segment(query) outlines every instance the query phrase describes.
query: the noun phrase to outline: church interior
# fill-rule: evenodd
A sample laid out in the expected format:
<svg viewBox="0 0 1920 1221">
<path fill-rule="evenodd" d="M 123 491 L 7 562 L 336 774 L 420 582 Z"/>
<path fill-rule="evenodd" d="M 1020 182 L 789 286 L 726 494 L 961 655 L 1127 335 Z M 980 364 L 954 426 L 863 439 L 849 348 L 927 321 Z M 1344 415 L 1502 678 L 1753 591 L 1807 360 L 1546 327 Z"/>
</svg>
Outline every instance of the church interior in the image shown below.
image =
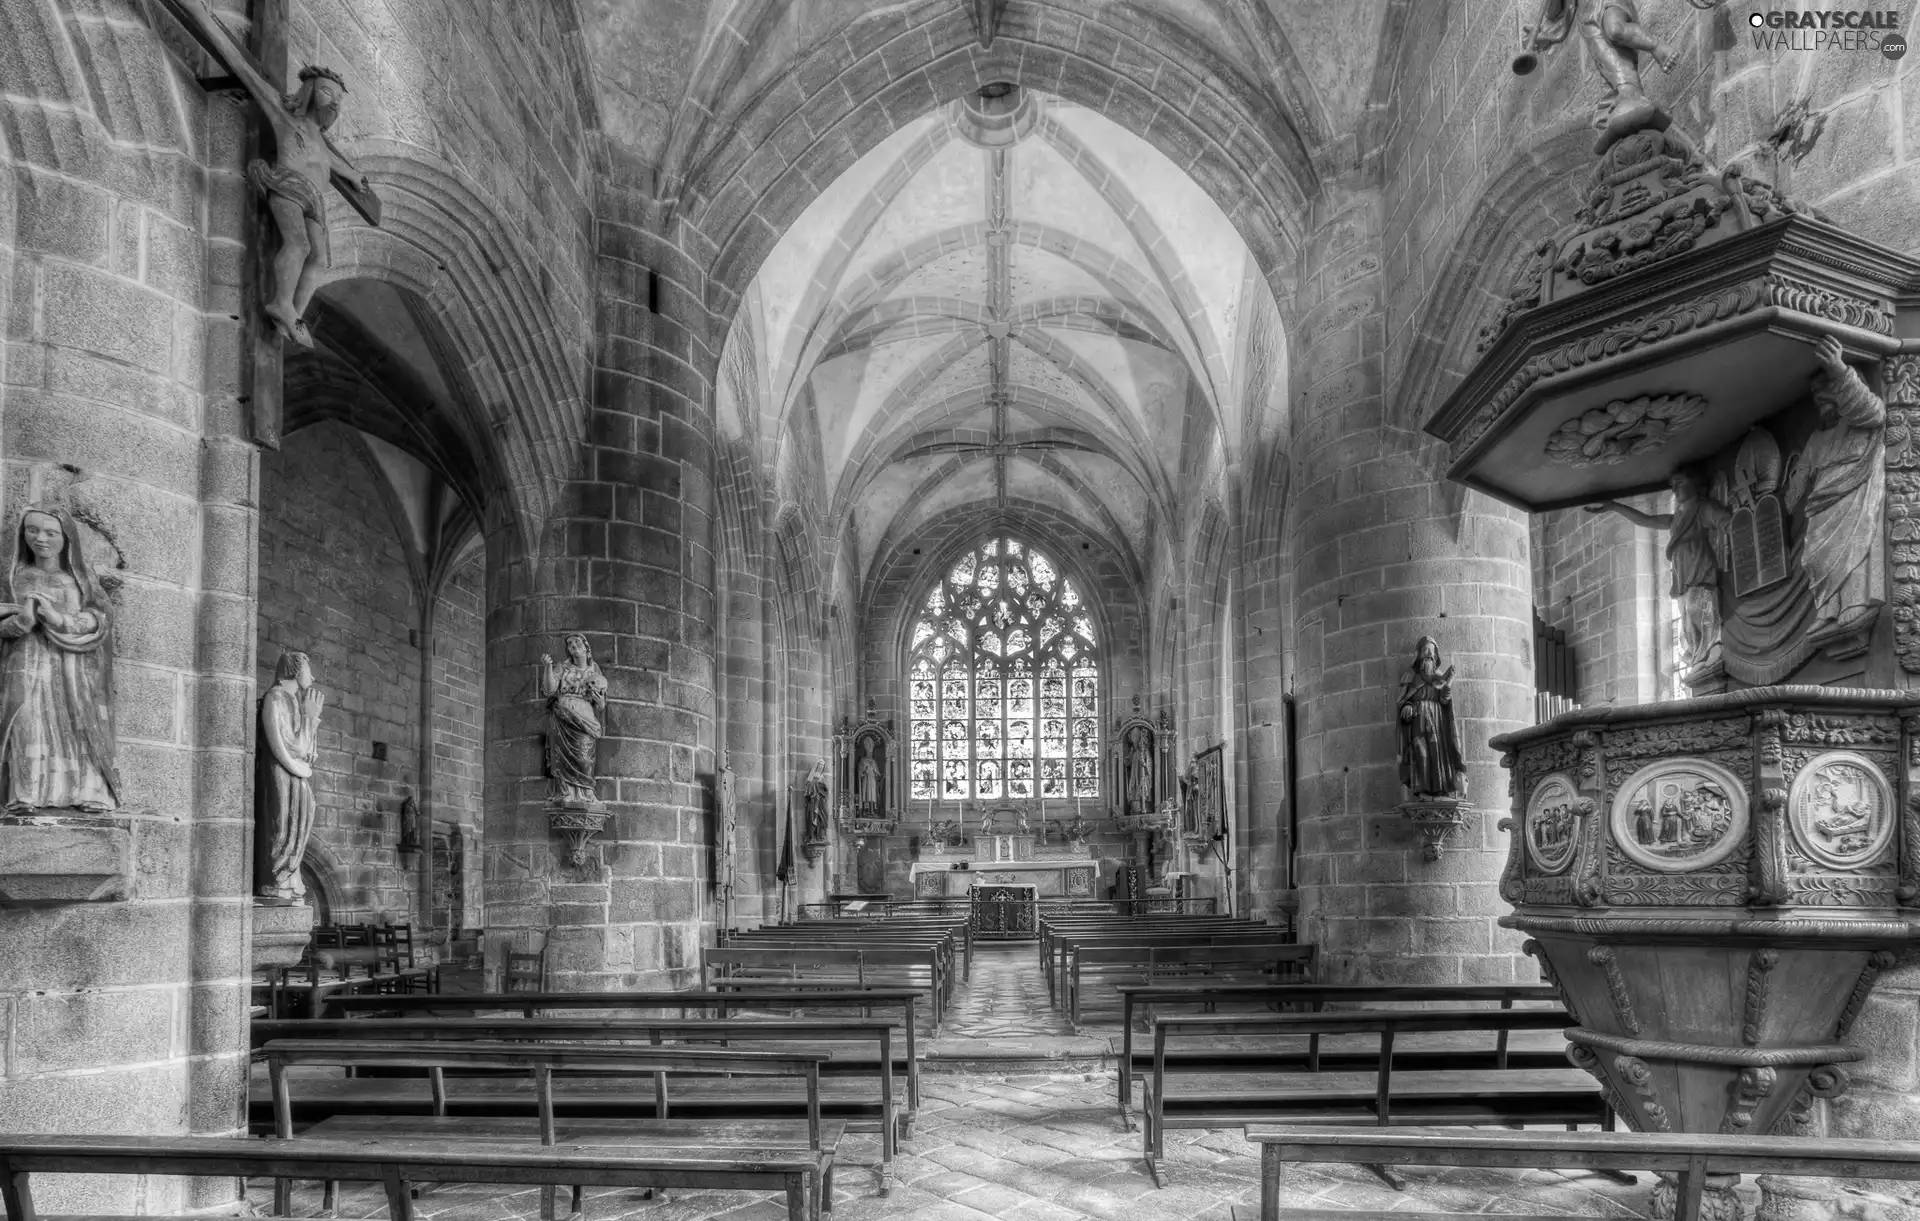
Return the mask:
<svg viewBox="0 0 1920 1221">
<path fill-rule="evenodd" d="M 1920 1221 L 1920 90 L 1900 11 L 1734 0 L 0 0 L 0 518 L 14 538 L 0 625 L 0 1190 L 8 1221 L 54 1216 L 1033 1221 L 1520 1215 L 1731 1221 Z"/>
</svg>

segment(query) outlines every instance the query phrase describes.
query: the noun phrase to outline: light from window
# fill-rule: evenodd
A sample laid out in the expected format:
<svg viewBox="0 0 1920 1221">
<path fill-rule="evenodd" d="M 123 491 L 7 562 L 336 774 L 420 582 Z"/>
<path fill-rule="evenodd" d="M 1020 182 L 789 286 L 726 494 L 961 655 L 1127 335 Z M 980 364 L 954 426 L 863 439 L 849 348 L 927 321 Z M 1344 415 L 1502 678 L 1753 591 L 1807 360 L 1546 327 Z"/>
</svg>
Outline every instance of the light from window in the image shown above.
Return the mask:
<svg viewBox="0 0 1920 1221">
<path fill-rule="evenodd" d="M 912 799 L 1029 798 L 1054 798 L 1099 797 L 1099 674 L 1091 612 L 1073 584 L 1048 557 L 1017 540 L 990 540 L 952 565 L 928 593 L 908 636 L 906 663 L 909 683 L 910 770 Z"/>
</svg>

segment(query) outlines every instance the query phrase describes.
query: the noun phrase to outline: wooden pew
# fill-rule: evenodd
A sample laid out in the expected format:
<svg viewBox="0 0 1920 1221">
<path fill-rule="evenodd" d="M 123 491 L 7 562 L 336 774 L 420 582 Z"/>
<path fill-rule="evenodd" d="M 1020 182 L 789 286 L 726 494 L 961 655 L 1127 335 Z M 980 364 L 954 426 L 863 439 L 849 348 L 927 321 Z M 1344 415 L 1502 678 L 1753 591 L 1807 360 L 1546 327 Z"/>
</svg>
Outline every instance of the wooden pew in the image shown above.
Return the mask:
<svg viewBox="0 0 1920 1221">
<path fill-rule="evenodd" d="M 957 972 L 962 980 L 970 976 L 970 943 L 963 927 L 946 924 L 936 927 L 896 927 L 890 923 L 849 927 L 825 923 L 771 926 L 730 936 L 721 944 L 728 948 L 764 946 L 779 947 L 910 948 L 932 945 L 939 946 L 946 974 L 951 977 Z"/>
<path fill-rule="evenodd" d="M 634 1189 L 670 1187 L 783 1192 L 789 1221 L 809 1221 L 810 1182 L 822 1176 L 823 1159 L 803 1150 L 744 1147 L 666 1147 L 645 1149 L 619 1144 L 570 1143 L 567 1147 L 543 1146 L 533 1140 L 477 1146 L 466 1140 L 394 1140 L 375 1144 L 309 1140 L 0 1134 L 0 1191 L 8 1221 L 38 1221 L 30 1176 L 40 1173 L 123 1174 L 382 1182 L 392 1221 L 414 1221 L 411 1183 L 454 1182 L 543 1185 L 559 1180 L 577 1185 Z"/>
<path fill-rule="evenodd" d="M 721 1018 L 751 1009 L 859 1009 L 864 1017 L 876 1010 L 895 1009 L 902 1014 L 910 1117 L 917 1114 L 920 1103 L 919 1058 L 917 1054 L 917 1016 L 923 989 L 881 988 L 846 990 L 813 987 L 803 983 L 787 987 L 717 991 L 539 992 L 334 997 L 328 1004 L 332 1017 L 358 1013 L 390 1013 L 416 1016 L 516 1012 L 531 1020 L 538 1012 L 587 1010 L 633 1015 L 638 1011 L 672 1011 L 684 1018 L 691 1012 L 711 1012 Z"/>
<path fill-rule="evenodd" d="M 1294 961 L 1303 974 L 1311 969 L 1314 951 L 1310 945 L 1303 947 L 1270 929 L 1200 932 L 1170 931 L 1145 934 L 1103 933 L 1062 935 L 1053 939 L 1058 976 L 1050 990 L 1050 998 L 1057 1007 L 1070 1008 L 1069 984 L 1083 950 L 1095 952 L 1090 959 L 1100 974 L 1127 974 L 1130 962 L 1132 974 L 1143 976 L 1155 956 L 1148 952 L 1156 948 L 1258 946 L 1296 946 Z M 1152 982 L 1142 977 L 1138 982 Z"/>
<path fill-rule="evenodd" d="M 878 1131 L 882 1140 L 881 1196 L 891 1191 L 898 1137 L 911 1130 L 912 1100 L 896 1097 L 892 1023 L 884 1020 L 576 1019 L 437 1019 L 332 1019 L 253 1022 L 250 1035 L 256 1049 L 282 1039 L 345 1039 L 391 1043 L 406 1040 L 471 1040 L 497 1042 L 632 1042 L 660 1047 L 665 1039 L 680 1044 L 778 1043 L 783 1051 L 810 1053 L 820 1050 L 819 1043 L 873 1043 L 875 1055 L 871 1061 L 830 1058 L 821 1064 L 822 1078 L 873 1077 L 879 1097 L 857 1105 L 823 1090 L 823 1114 L 847 1120 L 847 1131 Z M 730 1090 L 702 1091 L 707 1079 L 693 1078 L 676 1089 L 680 1109 L 695 1101 L 731 1101 Z M 376 1081 L 362 1088 L 365 1097 L 389 1094 L 392 1082 Z M 605 1114 L 613 1105 L 609 1098 L 592 1098 L 593 1110 Z M 655 1109 L 652 1098 L 638 1109 L 649 1114 Z"/>
<path fill-rule="evenodd" d="M 1563 1010 L 1440 1009 L 1395 1011 L 1362 1009 L 1338 1012 L 1232 1017 L 1213 1016 L 1159 1017 L 1154 1024 L 1153 1068 L 1142 1089 L 1142 1128 L 1146 1164 L 1157 1185 L 1163 1181 L 1164 1132 L 1169 1128 L 1217 1128 L 1269 1122 L 1380 1125 L 1608 1124 L 1614 1120 L 1595 1079 L 1578 1069 L 1437 1070 L 1394 1074 L 1394 1041 L 1399 1034 L 1564 1029 L 1573 1021 Z M 1168 1095 L 1167 1040 L 1176 1036 L 1236 1037 L 1316 1034 L 1377 1034 L 1378 1066 L 1375 1073 L 1276 1072 L 1255 1058 L 1220 1074 L 1182 1074 L 1181 1091 Z M 1404 1186 L 1382 1165 L 1380 1175 L 1397 1188 Z"/>
<path fill-rule="evenodd" d="M 1042 915 L 1039 919 L 1037 930 L 1038 958 L 1043 973 L 1051 973 L 1053 957 L 1052 940 L 1061 934 L 1140 933 L 1181 930 L 1196 931 L 1250 931 L 1264 929 L 1270 932 L 1280 931 L 1245 918 L 1177 915 L 1146 915 L 1129 918 L 1110 915 L 1092 916 L 1077 914 L 1066 916 Z"/>
<path fill-rule="evenodd" d="M 392 1114 L 384 1103 L 373 1113 L 336 1113 L 303 1129 L 304 1139 L 390 1142 L 446 1136 L 481 1142 L 558 1144 L 554 1072 L 652 1074 L 653 1116 L 568 1119 L 569 1143 L 637 1143 L 643 1146 L 738 1147 L 745 1139 L 753 1147 L 811 1154 L 820 1170 L 809 1182 L 809 1210 L 813 1221 L 830 1205 L 833 1162 L 844 1123 L 822 1120 L 820 1068 L 824 1055 L 492 1042 L 315 1040 L 272 1040 L 262 1048 L 271 1085 L 275 1138 L 293 1138 L 295 1102 L 288 1070 L 312 1066 L 425 1071 L 425 1078 L 348 1079 L 338 1083 L 353 1087 L 381 1084 L 418 1093 L 426 1086 L 428 1114 Z M 752 1113 L 715 1122 L 672 1117 L 668 1076 L 682 1073 L 801 1078 L 805 1089 L 805 1123 L 758 1119 L 743 1128 L 739 1121 Z M 463 1096 L 486 1095 L 490 1110 L 513 1109 L 532 1112 L 525 1116 L 452 1114 L 446 1072 L 448 1068 L 526 1074 L 526 1080 L 456 1077 Z M 274 1215 L 288 1216 L 291 1179 L 276 1177 Z M 302 1078 L 303 1091 L 319 1092 L 328 1082 Z M 544 1191 L 542 1218 L 553 1216 L 552 1192 Z"/>
<path fill-rule="evenodd" d="M 1051 975 L 1055 973 L 1056 941 L 1063 937 L 1129 933 L 1144 935 L 1159 932 L 1183 931 L 1196 933 L 1211 932 L 1258 931 L 1267 927 L 1249 920 L 1225 917 L 1165 916 L 1145 916 L 1132 918 L 1074 916 L 1060 918 L 1041 917 L 1038 928 L 1038 958 L 1043 974 Z"/>
<path fill-rule="evenodd" d="M 925 975 L 933 1032 L 939 1033 L 953 982 L 939 946 L 930 944 L 909 948 L 855 948 L 794 946 L 742 948 L 731 946 L 711 947 L 703 952 L 702 989 L 725 990 L 731 988 L 760 991 L 770 986 L 791 987 L 807 982 L 839 990 L 867 988 L 868 983 L 913 986 Z"/>
<path fill-rule="evenodd" d="M 1317 1126 L 1248 1124 L 1245 1137 L 1261 1147 L 1261 1190 L 1258 1221 L 1280 1221 L 1279 1192 L 1288 1163 L 1327 1163 L 1662 1171 L 1677 1175 L 1676 1221 L 1701 1221 L 1702 1192 L 1707 1176 L 1753 1173 L 1794 1176 L 1920 1180 L 1920 1141 L 1630 1132 L 1486 1131 L 1434 1127 L 1361 1130 Z M 1369 1218 L 1453 1218 L 1446 1213 L 1288 1210 L 1289 1217 L 1329 1221 L 1365 1221 Z M 1235 1221 L 1254 1221 L 1250 1210 L 1235 1209 Z"/>
<path fill-rule="evenodd" d="M 1132 1080 L 1137 1070 L 1153 1071 L 1153 1054 L 1136 1057 L 1134 1040 L 1136 1009 L 1151 1015 L 1157 1009 L 1201 1008 L 1210 1013 L 1221 1004 L 1276 1006 L 1287 1003 L 1321 1013 L 1327 1004 L 1405 1004 L 1478 1003 L 1510 1009 L 1516 1001 L 1558 1003 L 1556 991 L 1549 985 L 1329 985 L 1302 983 L 1217 985 L 1203 982 L 1171 984 L 1121 984 L 1117 989 L 1122 998 L 1122 1031 L 1117 1082 L 1118 1103 L 1124 1128 L 1132 1130 Z M 1267 1070 L 1332 1071 L 1377 1071 L 1378 1055 L 1346 1052 L 1321 1055 L 1321 1034 L 1309 1032 L 1307 1050 L 1287 1049 L 1267 1053 L 1206 1051 L 1185 1053 L 1169 1050 L 1163 1058 L 1162 1072 L 1210 1071 L 1220 1069 L 1230 1059 L 1243 1065 L 1255 1060 Z M 1468 1056 L 1453 1066 L 1438 1061 L 1463 1059 L 1458 1052 L 1399 1051 L 1395 1062 L 1404 1069 L 1489 1066 L 1496 1069 L 1561 1067 L 1565 1062 L 1564 1045 L 1557 1042 L 1550 1052 L 1509 1053 L 1509 1030 L 1501 1029 L 1490 1056 Z"/>
<path fill-rule="evenodd" d="M 1041 965 L 1048 985 L 1050 1002 L 1061 1004 L 1068 958 L 1074 946 L 1083 943 L 1123 944 L 1192 943 L 1211 938 L 1236 936 L 1277 940 L 1292 940 L 1279 930 L 1248 921 L 1236 920 L 1229 921 L 1180 917 L 1165 923 L 1156 922 L 1140 927 L 1102 923 L 1050 925 L 1041 930 Z"/>
<path fill-rule="evenodd" d="M 1203 976 L 1219 984 L 1283 983 L 1288 979 L 1310 979 L 1316 948 L 1276 938 L 1243 940 L 1237 936 L 1189 944 L 1136 946 L 1126 945 L 1083 944 L 1074 949 L 1066 982 L 1065 1004 L 1070 1024 L 1077 1030 L 1083 1025 L 1087 987 L 1095 981 L 1110 984 L 1138 981 L 1151 984 L 1164 979 L 1194 979 Z"/>
</svg>

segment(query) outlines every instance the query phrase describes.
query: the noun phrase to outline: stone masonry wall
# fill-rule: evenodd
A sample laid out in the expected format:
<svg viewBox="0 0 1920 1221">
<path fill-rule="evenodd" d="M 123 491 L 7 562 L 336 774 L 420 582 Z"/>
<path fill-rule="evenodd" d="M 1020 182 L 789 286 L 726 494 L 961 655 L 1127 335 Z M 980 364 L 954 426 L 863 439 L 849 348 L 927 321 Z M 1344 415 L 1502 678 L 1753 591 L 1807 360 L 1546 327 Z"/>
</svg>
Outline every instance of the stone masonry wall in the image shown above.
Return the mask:
<svg viewBox="0 0 1920 1221">
<path fill-rule="evenodd" d="M 1533 516 L 1534 601 L 1545 623 L 1566 632 L 1575 653 L 1578 702 L 1650 703 L 1672 695 L 1674 659 L 1664 533 L 1637 526 L 1614 514 L 1593 514 L 1577 509 Z M 1653 496 L 1633 499 L 1632 503 L 1646 511 L 1659 511 Z"/>
<path fill-rule="evenodd" d="M 216 342 L 229 311 L 219 270 L 229 234 L 206 211 L 205 150 L 238 150 L 239 123 L 231 106 L 209 104 L 129 6 L 0 0 L 0 250 L 7 250 L 4 380 L 0 380 L 0 434 L 5 476 L 0 529 L 12 531 L 28 499 L 63 498 L 86 521 L 86 543 L 117 587 L 112 596 L 121 810 L 133 843 L 126 899 L 0 911 L 0 1112 L 16 1130 L 227 1134 L 239 1128 L 246 1067 L 248 762 L 256 470 L 237 412 L 212 389 L 229 373 Z M 232 1181 L 49 1178 L 38 1204 L 52 1212 L 175 1212 L 232 1200 Z"/>
<path fill-rule="evenodd" d="M 1444 482 L 1434 442 L 1391 425 L 1383 392 L 1377 199 L 1359 193 L 1320 221 L 1303 267 L 1305 307 L 1296 362 L 1295 470 L 1300 474 L 1292 520 L 1300 729 L 1300 841 L 1296 858 L 1302 905 L 1302 939 L 1320 943 L 1328 979 L 1406 983 L 1503 982 L 1516 978 L 1518 939 L 1494 926 L 1505 840 L 1494 828 L 1506 804 L 1506 778 L 1486 739 L 1532 720 L 1529 566 L 1525 520 L 1509 508 Z M 1439 861 L 1424 861 L 1419 838 L 1393 811 L 1404 793 L 1398 780 L 1395 705 L 1400 675 L 1425 634 L 1436 636 L 1445 661 L 1458 667 L 1453 705 L 1467 760 L 1468 795 L 1480 811 Z"/>
<path fill-rule="evenodd" d="M 432 802 L 429 812 L 434 823 L 461 826 L 467 855 L 462 908 L 456 913 L 457 929 L 479 928 L 483 922 L 484 900 L 479 863 L 485 825 L 483 798 L 484 768 L 485 653 L 484 616 L 484 555 L 477 550 L 445 578 L 434 602 L 432 637 L 433 712 L 430 737 Z"/>
<path fill-rule="evenodd" d="M 264 454 L 261 466 L 262 507 L 260 545 L 258 683 L 264 691 L 283 650 L 305 651 L 325 696 L 314 782 L 317 810 L 313 835 L 344 875 L 333 879 L 342 898 L 336 921 L 419 922 L 419 888 L 397 852 L 400 802 L 419 785 L 420 652 L 417 642 L 418 606 L 403 547 L 361 444 L 347 426 L 329 422 L 292 434 L 279 453 Z M 386 743 L 386 760 L 374 758 L 375 742 Z"/>
</svg>

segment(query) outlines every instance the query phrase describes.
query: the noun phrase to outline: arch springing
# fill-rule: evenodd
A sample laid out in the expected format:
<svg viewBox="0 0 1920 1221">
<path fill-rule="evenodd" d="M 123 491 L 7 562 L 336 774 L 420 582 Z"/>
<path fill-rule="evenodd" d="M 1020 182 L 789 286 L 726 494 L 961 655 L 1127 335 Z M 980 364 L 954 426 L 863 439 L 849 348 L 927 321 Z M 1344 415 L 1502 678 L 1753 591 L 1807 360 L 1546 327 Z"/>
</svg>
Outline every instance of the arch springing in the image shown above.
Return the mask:
<svg viewBox="0 0 1920 1221">
<path fill-rule="evenodd" d="M 1056 562 L 1026 543 L 1003 536 L 986 542 L 951 565 L 931 587 L 910 629 L 906 648 L 909 706 L 910 794 L 915 800 L 1028 799 L 1038 794 L 1042 799 L 1099 798 L 1100 722 L 1100 668 L 1092 610 Z"/>
</svg>

